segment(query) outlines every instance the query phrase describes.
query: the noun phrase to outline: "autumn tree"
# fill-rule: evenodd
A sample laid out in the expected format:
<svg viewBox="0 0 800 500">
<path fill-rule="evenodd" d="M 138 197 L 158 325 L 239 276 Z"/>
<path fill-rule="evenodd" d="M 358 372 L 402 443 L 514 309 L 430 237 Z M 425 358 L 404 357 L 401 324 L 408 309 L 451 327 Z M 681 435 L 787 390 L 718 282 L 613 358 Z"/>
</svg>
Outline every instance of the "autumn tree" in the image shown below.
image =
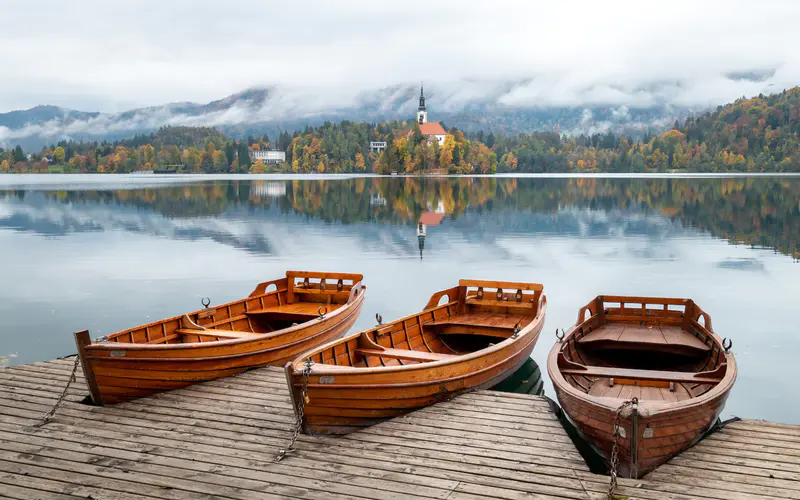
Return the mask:
<svg viewBox="0 0 800 500">
<path fill-rule="evenodd" d="M 359 172 L 363 172 L 366 171 L 366 166 L 364 157 L 359 151 L 355 156 L 355 167 L 354 165 L 355 170 Z"/>
<path fill-rule="evenodd" d="M 514 152 L 510 152 L 503 157 L 503 163 L 508 171 L 516 171 L 517 165 L 518 165 L 518 161 L 516 157 L 513 153 Z"/>
<path fill-rule="evenodd" d="M 249 169 L 250 173 L 256 174 L 260 174 L 265 172 L 266 170 L 265 166 L 262 161 L 259 158 Z"/>
<path fill-rule="evenodd" d="M 439 156 L 439 166 L 443 168 L 449 168 L 453 163 L 453 151 L 455 147 L 455 137 L 451 134 L 446 134 L 444 142 L 441 148 Z"/>
<path fill-rule="evenodd" d="M 60 146 L 58 146 L 55 150 L 53 155 L 58 163 L 60 164 L 64 164 L 65 154 L 66 154 L 64 148 Z"/>
</svg>

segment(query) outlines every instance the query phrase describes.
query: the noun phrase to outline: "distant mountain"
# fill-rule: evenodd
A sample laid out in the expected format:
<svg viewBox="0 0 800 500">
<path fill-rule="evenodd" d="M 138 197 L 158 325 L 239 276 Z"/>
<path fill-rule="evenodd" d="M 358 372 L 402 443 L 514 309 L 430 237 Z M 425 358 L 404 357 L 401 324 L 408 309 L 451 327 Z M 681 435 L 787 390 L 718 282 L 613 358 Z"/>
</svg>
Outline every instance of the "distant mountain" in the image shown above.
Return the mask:
<svg viewBox="0 0 800 500">
<path fill-rule="evenodd" d="M 405 120 L 414 117 L 420 88 L 410 85 L 397 85 L 376 90 L 355 92 L 326 92 L 278 87 L 254 88 L 205 104 L 185 102 L 135 109 L 119 113 L 84 112 L 51 106 L 39 106 L 30 109 L 0 114 L 0 146 L 22 145 L 24 149 L 34 151 L 63 139 L 114 140 L 152 132 L 165 125 L 212 126 L 236 138 L 268 134 L 272 136 L 283 130 L 301 130 L 308 125 L 318 125 L 326 121 L 354 120 L 359 121 Z M 688 114 L 691 109 L 672 106 L 665 102 L 642 107 L 610 106 L 538 106 L 535 101 L 522 103 L 507 96 L 513 95 L 514 85 L 507 85 L 471 93 L 458 86 L 426 87 L 429 118 L 468 131 L 484 130 L 499 133 L 514 133 L 538 130 L 558 130 L 569 134 L 613 132 L 619 134 L 639 135 L 649 129 L 659 131 Z"/>
<path fill-rule="evenodd" d="M 80 120 L 86 120 L 97 116 L 99 113 L 82 112 L 53 106 L 37 106 L 26 110 L 21 110 L 0 114 L 0 126 L 4 126 L 12 129 L 18 129 L 30 124 L 35 124 L 55 120 L 59 121 Z"/>
</svg>

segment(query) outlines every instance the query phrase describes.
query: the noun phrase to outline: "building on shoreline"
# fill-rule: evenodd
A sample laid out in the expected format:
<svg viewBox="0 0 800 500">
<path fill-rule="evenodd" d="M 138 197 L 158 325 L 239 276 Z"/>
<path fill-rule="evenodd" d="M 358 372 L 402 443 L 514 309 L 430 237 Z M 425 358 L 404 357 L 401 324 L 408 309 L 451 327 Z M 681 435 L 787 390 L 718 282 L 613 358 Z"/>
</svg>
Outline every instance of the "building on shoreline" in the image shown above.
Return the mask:
<svg viewBox="0 0 800 500">
<path fill-rule="evenodd" d="M 387 147 L 387 142 L 385 141 L 371 141 L 370 144 L 370 152 L 375 152 L 379 154 L 381 154 Z"/>
<path fill-rule="evenodd" d="M 285 163 L 286 159 L 286 151 L 270 150 L 257 150 L 255 151 L 250 151 L 250 157 L 253 162 L 260 160 L 266 164 L 272 164 Z"/>
</svg>

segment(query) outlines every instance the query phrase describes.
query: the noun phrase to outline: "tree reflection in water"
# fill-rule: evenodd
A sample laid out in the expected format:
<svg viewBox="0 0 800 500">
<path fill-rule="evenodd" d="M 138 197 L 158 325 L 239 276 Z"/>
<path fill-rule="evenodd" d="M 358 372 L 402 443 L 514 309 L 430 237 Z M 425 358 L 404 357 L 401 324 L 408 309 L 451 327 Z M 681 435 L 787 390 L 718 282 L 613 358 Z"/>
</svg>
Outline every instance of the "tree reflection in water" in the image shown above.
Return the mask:
<svg viewBox="0 0 800 500">
<path fill-rule="evenodd" d="M 277 208 L 283 213 L 294 213 L 331 223 L 347 224 L 358 223 L 401 224 L 410 226 L 423 241 L 431 221 L 441 215 L 454 220 L 469 212 L 513 211 L 526 213 L 553 213 L 566 208 L 635 211 L 661 215 L 736 243 L 772 249 L 800 260 L 800 179 L 789 177 L 736 177 L 707 179 L 685 178 L 529 178 L 484 177 L 416 178 L 364 177 L 360 178 L 284 180 L 215 180 L 140 189 L 46 191 L 46 197 L 65 203 L 96 203 L 147 208 L 170 218 L 188 218 L 214 216 L 245 209 L 250 214 Z M 24 199 L 25 191 L 0 191 L 0 196 Z"/>
</svg>

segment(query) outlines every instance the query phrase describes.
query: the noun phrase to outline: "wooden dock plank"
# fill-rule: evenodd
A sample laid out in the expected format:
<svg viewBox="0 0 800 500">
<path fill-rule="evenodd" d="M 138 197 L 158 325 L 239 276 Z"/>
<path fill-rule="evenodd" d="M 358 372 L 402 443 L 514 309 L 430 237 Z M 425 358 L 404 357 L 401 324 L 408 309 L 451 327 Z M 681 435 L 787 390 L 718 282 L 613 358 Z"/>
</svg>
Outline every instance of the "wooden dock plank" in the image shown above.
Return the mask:
<svg viewBox="0 0 800 500">
<path fill-rule="evenodd" d="M 282 369 L 265 368 L 110 407 L 94 407 L 81 403 L 87 393 L 80 370 L 55 418 L 43 427 L 33 427 L 58 399 L 73 368 L 73 359 L 58 359 L 0 370 L 0 497 L 63 499 L 86 498 L 117 500 L 144 498 L 175 500 L 223 498 L 238 499 L 384 499 L 419 498 L 456 500 L 491 499 L 605 499 L 608 477 L 591 474 L 545 398 L 488 391 L 473 392 L 339 438 L 300 435 L 295 452 L 279 463 L 274 462 L 275 453 L 287 444 L 294 417 Z M 786 499 L 800 500 L 800 427 L 759 421 L 741 421 L 726 427 L 640 481 L 621 480 L 618 493 L 649 500 L 684 500 L 690 498 L 722 500 Z"/>
<path fill-rule="evenodd" d="M 723 500 L 774 498 L 800 500 L 800 450 L 796 441 L 800 435 L 800 426 L 752 420 L 743 420 L 728 424 L 693 447 L 677 456 L 648 475 L 648 487 L 657 488 L 662 491 L 675 490 L 675 484 L 690 488 L 708 490 L 707 497 Z"/>
</svg>

